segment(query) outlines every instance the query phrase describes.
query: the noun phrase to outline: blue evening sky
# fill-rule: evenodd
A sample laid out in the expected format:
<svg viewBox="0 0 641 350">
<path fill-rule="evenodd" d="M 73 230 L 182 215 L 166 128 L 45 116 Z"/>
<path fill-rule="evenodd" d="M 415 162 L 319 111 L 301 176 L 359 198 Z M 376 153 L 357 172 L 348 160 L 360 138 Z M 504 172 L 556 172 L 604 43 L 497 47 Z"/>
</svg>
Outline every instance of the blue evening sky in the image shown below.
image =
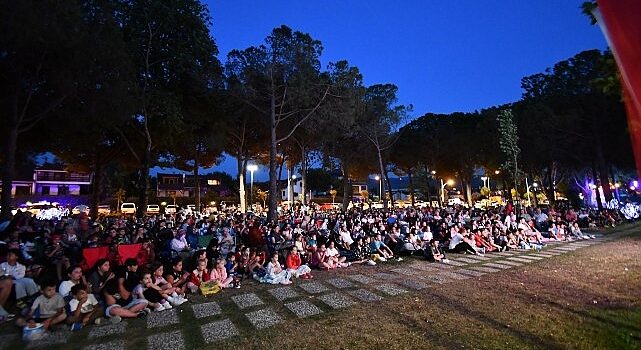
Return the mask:
<svg viewBox="0 0 641 350">
<path fill-rule="evenodd" d="M 261 44 L 274 27 L 284 24 L 309 34 L 322 42 L 324 49 L 322 58 L 323 68 L 328 62 L 345 59 L 359 68 L 367 85 L 379 83 L 393 83 L 399 87 L 399 103 L 414 105 L 414 119 L 428 112 L 447 113 L 458 111 L 466 112 L 518 100 L 521 95 L 520 78 L 539 72 L 586 49 L 606 49 L 606 42 L 598 27 L 592 26 L 579 8 L 583 0 L 510 0 L 392 1 L 374 0 L 362 1 L 314 0 L 267 1 L 230 0 L 224 1 L 206 0 L 213 19 L 212 32 L 220 51 L 219 59 L 224 62 L 228 51 Z M 236 174 L 236 164 L 230 156 L 214 169 Z M 261 181 L 268 179 L 265 171 L 259 171 L 254 179 Z"/>
</svg>

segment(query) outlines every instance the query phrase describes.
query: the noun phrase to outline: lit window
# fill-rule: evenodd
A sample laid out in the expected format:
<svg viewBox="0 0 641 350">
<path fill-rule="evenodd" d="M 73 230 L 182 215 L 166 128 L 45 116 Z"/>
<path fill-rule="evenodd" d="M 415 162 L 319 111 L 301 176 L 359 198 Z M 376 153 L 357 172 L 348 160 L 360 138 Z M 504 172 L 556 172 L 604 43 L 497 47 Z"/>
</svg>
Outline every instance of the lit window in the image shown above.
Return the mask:
<svg viewBox="0 0 641 350">
<path fill-rule="evenodd" d="M 220 181 L 218 180 L 212 179 L 208 179 L 207 182 L 208 185 L 215 186 L 220 185 Z"/>
</svg>

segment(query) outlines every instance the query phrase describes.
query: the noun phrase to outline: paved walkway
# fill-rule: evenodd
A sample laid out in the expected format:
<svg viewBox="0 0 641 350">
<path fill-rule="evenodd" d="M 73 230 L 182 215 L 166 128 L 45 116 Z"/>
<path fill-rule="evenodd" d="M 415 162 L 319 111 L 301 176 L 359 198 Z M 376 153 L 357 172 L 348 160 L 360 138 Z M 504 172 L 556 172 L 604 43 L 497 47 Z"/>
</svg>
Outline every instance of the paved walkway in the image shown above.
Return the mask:
<svg viewBox="0 0 641 350">
<path fill-rule="evenodd" d="M 431 263 L 414 259 L 403 263 L 383 264 L 367 268 L 368 275 L 347 270 L 339 275 L 331 272 L 318 274 L 314 281 L 296 280 L 294 284 L 286 286 L 274 285 L 257 285 L 237 290 L 226 290 L 208 299 L 196 296 L 193 301 L 171 310 L 151 314 L 146 320 L 147 349 L 164 349 L 179 350 L 187 348 L 185 340 L 187 335 L 193 336 L 193 332 L 186 332 L 184 328 L 198 326 L 201 340 L 193 340 L 189 343 L 212 344 L 231 337 L 243 336 L 238 323 L 244 320 L 259 330 L 277 325 L 288 319 L 298 319 L 304 323 L 308 317 L 329 317 L 334 310 L 345 309 L 358 304 L 379 302 L 387 298 L 419 291 L 434 285 L 481 276 L 539 261 L 612 239 L 608 237 L 597 237 L 597 239 L 564 243 L 551 243 L 541 252 L 514 251 L 475 256 L 450 254 L 451 259 L 448 264 Z M 92 344 L 80 348 L 86 350 L 125 349 L 128 341 L 128 333 L 135 328 L 138 335 L 142 326 L 133 327 L 130 323 L 140 322 L 135 320 L 99 327 L 93 326 L 89 330 L 75 333 L 65 330 L 55 330 L 44 339 L 28 344 L 26 348 L 42 348 L 65 344 L 73 339 L 72 344 Z M 0 350 L 17 343 L 18 334 L 0 335 Z"/>
</svg>

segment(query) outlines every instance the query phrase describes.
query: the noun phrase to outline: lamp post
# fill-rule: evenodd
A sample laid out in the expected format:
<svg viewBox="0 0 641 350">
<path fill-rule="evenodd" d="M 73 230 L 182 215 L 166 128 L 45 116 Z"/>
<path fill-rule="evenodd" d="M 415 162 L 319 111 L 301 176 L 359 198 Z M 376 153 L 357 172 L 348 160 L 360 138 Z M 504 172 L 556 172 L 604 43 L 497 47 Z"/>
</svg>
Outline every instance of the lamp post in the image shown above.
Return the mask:
<svg viewBox="0 0 641 350">
<path fill-rule="evenodd" d="M 451 179 L 447 180 L 448 181 L 444 183 L 443 179 L 441 177 L 440 182 L 441 180 L 441 206 L 443 206 L 445 199 L 445 197 L 444 190 L 446 186 L 453 186 L 455 183 L 455 181 Z"/>
<path fill-rule="evenodd" d="M 294 189 L 296 181 L 295 181 L 297 177 L 295 174 L 291 176 L 291 179 L 294 180 L 293 183 L 291 187 L 291 203 L 293 209 L 294 193 Z"/>
<path fill-rule="evenodd" d="M 251 165 L 247 165 L 247 170 L 251 171 L 250 172 L 250 208 L 252 207 L 253 201 L 253 187 L 254 173 L 258 168 L 258 166 L 254 164 L 249 164 Z"/>
<path fill-rule="evenodd" d="M 379 202 L 382 202 L 382 180 L 380 176 L 378 175 L 376 175 L 375 178 L 375 180 L 379 182 Z"/>
</svg>

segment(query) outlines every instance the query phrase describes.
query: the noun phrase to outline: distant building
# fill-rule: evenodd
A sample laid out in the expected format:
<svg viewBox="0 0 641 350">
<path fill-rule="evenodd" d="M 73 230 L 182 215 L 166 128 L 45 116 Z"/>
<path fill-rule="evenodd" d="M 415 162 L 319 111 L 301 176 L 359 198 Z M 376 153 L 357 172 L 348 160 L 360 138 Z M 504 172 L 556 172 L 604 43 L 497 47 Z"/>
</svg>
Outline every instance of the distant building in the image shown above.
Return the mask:
<svg viewBox="0 0 641 350">
<path fill-rule="evenodd" d="M 77 172 L 66 171 L 62 165 L 48 165 L 34 169 L 30 179 L 24 174 L 18 174 L 17 179 L 12 181 L 12 197 L 37 196 L 76 196 L 87 195 L 90 193 L 92 181 L 92 174 Z"/>
<path fill-rule="evenodd" d="M 195 175 L 158 173 L 157 176 L 156 187 L 157 197 L 174 197 L 179 198 L 196 197 L 196 184 Z M 200 175 L 199 178 L 201 195 L 204 195 L 210 192 L 220 192 L 221 188 L 221 180 L 212 175 Z"/>
</svg>

